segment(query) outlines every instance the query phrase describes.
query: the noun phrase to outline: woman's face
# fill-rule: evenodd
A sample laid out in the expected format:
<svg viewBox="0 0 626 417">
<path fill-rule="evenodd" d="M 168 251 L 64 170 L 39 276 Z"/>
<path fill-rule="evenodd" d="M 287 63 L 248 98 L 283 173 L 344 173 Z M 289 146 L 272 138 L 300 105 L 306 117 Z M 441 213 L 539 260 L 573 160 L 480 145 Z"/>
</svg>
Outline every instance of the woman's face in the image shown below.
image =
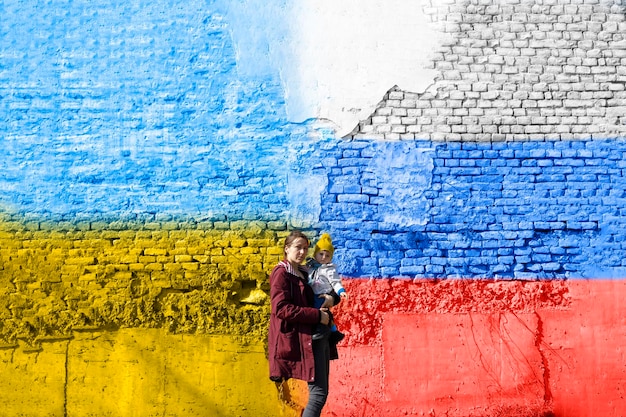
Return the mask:
<svg viewBox="0 0 626 417">
<path fill-rule="evenodd" d="M 309 249 L 309 245 L 306 239 L 302 238 L 297 238 L 289 245 L 285 247 L 285 258 L 288 262 L 292 264 L 297 265 L 301 264 L 305 259 Z"/>
</svg>

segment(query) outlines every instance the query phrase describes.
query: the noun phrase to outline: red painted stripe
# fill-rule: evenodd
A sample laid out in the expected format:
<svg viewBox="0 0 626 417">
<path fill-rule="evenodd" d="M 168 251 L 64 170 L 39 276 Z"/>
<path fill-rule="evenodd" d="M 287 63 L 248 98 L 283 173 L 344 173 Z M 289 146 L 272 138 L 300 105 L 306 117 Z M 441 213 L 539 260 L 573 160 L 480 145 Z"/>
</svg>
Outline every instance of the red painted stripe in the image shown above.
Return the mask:
<svg viewBox="0 0 626 417">
<path fill-rule="evenodd" d="M 340 345 L 340 359 L 332 363 L 330 397 L 325 416 L 349 416 L 372 415 L 393 417 L 402 415 L 495 416 L 540 416 L 550 412 L 557 416 L 622 416 L 626 410 L 626 301 L 626 280 L 520 281 L 473 280 L 421 280 L 355 279 L 344 282 L 350 298 L 334 309 L 338 327 L 348 335 Z"/>
</svg>

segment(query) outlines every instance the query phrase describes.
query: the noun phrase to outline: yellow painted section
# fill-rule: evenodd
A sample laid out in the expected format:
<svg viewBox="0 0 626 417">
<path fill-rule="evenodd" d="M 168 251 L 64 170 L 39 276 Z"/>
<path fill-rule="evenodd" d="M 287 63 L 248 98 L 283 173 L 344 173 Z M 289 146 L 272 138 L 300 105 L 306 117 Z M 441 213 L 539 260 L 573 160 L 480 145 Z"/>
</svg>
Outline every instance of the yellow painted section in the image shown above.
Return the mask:
<svg viewBox="0 0 626 417">
<path fill-rule="evenodd" d="M 269 380 L 266 353 L 266 338 L 269 315 L 268 276 L 272 268 L 282 257 L 282 240 L 288 232 L 257 224 L 220 224 L 192 225 L 169 222 L 112 228 L 108 225 L 44 224 L 0 221 L 0 402 L 3 406 L 2 416 L 297 416 L 306 397 L 306 386 L 293 382 L 281 389 Z"/>
<path fill-rule="evenodd" d="M 292 406 L 279 398 L 279 389 L 267 378 L 267 362 L 263 344 L 244 343 L 232 336 L 196 335 L 173 335 L 162 329 L 122 329 L 117 331 L 100 331 L 78 332 L 69 340 L 44 342 L 40 352 L 26 352 L 20 349 L 0 351 L 0 399 L 2 416 L 106 416 L 111 417 L 142 416 L 280 416 L 289 417 L 298 415 L 302 404 Z M 300 403 L 307 395 L 300 392 Z M 293 385 L 298 389 L 305 387 Z"/>
<path fill-rule="evenodd" d="M 18 339 L 37 346 L 39 338 L 51 336 L 64 336 L 77 329 L 130 327 L 165 328 L 174 333 L 191 333 L 240 335 L 255 341 L 264 340 L 269 310 L 268 293 L 268 274 L 282 256 L 281 239 L 285 233 L 263 230 L 218 230 L 186 229 L 180 224 L 178 229 L 132 230 L 75 230 L 64 231 L 40 229 L 0 230 L 0 342 L 12 344 Z M 10 229 L 9 225 L 0 223 L 6 229 Z"/>
<path fill-rule="evenodd" d="M 65 371 L 67 359 L 67 341 L 59 341 L 45 345 L 47 349 L 37 352 L 26 352 L 22 349 L 10 348 L 0 349 L 0 402 L 1 406 L 0 415 L 5 417 L 20 416 L 64 416 L 65 406 L 65 395 L 64 391 L 66 375 Z"/>
</svg>

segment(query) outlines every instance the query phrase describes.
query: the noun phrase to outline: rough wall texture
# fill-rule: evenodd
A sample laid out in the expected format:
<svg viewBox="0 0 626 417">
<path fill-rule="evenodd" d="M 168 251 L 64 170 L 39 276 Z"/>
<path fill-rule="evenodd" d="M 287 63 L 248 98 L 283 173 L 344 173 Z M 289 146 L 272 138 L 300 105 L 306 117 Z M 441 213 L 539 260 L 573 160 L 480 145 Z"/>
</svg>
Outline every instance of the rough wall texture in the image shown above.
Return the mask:
<svg viewBox="0 0 626 417">
<path fill-rule="evenodd" d="M 336 253 L 345 274 L 351 276 L 569 278 L 611 276 L 623 275 L 625 265 L 621 255 L 624 249 L 623 212 L 625 201 L 624 140 L 579 141 L 492 143 L 460 142 L 395 142 L 379 144 L 362 141 L 352 141 L 340 144 L 323 155 L 328 170 L 319 169 L 330 182 L 320 217 L 322 223 L 336 230 L 341 249 Z"/>
<path fill-rule="evenodd" d="M 230 336 L 184 335 L 173 335 L 161 329 L 105 329 L 77 332 L 67 339 L 48 339 L 40 351 L 23 353 L 19 350 L 0 349 L 0 371 L 5 378 L 1 384 L 3 409 L 2 416 L 157 416 L 190 416 L 277 415 L 282 407 L 273 384 L 267 382 L 265 353 L 262 345 L 244 343 Z"/>
<path fill-rule="evenodd" d="M 625 289 L 624 280 L 606 280 L 524 283 L 516 282 L 408 281 L 371 280 L 364 283 L 350 281 L 349 291 L 359 299 L 347 311 L 342 308 L 337 315 L 340 323 L 351 334 L 361 332 L 359 315 L 374 319 L 373 325 L 366 328 L 378 334 L 373 343 L 350 343 L 342 349 L 343 359 L 333 366 L 330 415 L 380 415 L 384 416 L 413 415 L 456 416 L 571 416 L 622 415 L 626 407 L 623 396 L 625 371 L 620 365 L 624 360 L 622 347 L 626 337 L 622 326 L 609 324 L 623 322 L 624 307 L 621 301 Z"/>
<path fill-rule="evenodd" d="M 165 328 L 174 333 L 203 333 L 245 336 L 257 342 L 263 340 L 267 323 L 266 309 L 267 273 L 280 260 L 282 251 L 277 242 L 282 233 L 223 230 L 163 230 L 160 225 L 157 230 L 105 230 L 39 231 L 2 232 L 2 289 L 0 334 L 5 344 L 11 345 L 20 340 L 36 349 L 45 338 L 71 336 L 73 330 L 130 327 Z"/>
<path fill-rule="evenodd" d="M 329 184 L 319 222 L 333 228 L 338 248 L 336 258 L 347 277 L 462 278 L 548 278 L 617 277 L 626 269 L 624 225 L 626 179 L 623 175 L 626 146 L 623 141 L 535 142 L 509 144 L 433 143 L 374 145 L 363 140 L 336 144 L 321 154 Z M 11 343 L 18 337 L 34 339 L 78 326 L 145 326 L 262 336 L 256 326 L 263 327 L 268 273 L 281 256 L 280 240 L 286 234 L 286 223 L 192 222 L 162 221 L 145 222 L 132 229 L 130 222 L 111 229 L 98 222 L 62 225 L 43 222 L 26 224 L 7 214 L 1 226 L 0 270 L 3 275 L 3 324 L 0 333 Z M 383 181 L 394 179 L 400 186 L 420 180 L 423 185 L 407 194 Z M 373 165 L 388 164 L 390 172 L 380 179 L 371 174 Z M 419 155 L 421 165 L 407 163 L 405 154 Z M 418 208 L 420 219 L 415 220 L 414 209 Z"/>
<path fill-rule="evenodd" d="M 392 87 L 373 114 L 346 141 L 314 123 L 292 124 L 286 118 L 279 72 L 264 68 L 251 76 L 241 67 L 231 25 L 242 24 L 227 1 L 73 2 L 54 0 L 43 6 L 8 0 L 0 4 L 0 170 L 0 403 L 6 416 L 196 416 L 206 412 L 216 416 L 299 415 L 307 389 L 296 381 L 277 388 L 266 378 L 265 340 L 268 313 L 267 274 L 281 256 L 281 241 L 290 228 L 303 228 L 313 239 L 325 230 L 334 235 L 337 262 L 351 298 L 337 308 L 337 322 L 347 335 L 333 369 L 327 416 L 396 415 L 471 416 L 621 416 L 626 408 L 623 363 L 624 281 L 598 278 L 625 278 L 626 166 L 624 67 L 625 6 L 619 1 L 433 1 L 423 7 L 448 43 L 434 53 L 432 67 L 441 75 L 427 92 L 410 92 Z"/>
</svg>

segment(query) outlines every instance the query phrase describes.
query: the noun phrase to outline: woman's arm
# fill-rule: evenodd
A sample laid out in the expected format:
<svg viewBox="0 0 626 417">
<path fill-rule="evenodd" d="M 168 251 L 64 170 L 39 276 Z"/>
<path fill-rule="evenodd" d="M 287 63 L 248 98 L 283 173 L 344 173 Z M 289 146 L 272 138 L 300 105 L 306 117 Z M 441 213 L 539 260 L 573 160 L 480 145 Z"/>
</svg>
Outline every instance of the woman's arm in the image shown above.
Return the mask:
<svg viewBox="0 0 626 417">
<path fill-rule="evenodd" d="M 341 302 L 341 297 L 333 290 L 331 290 L 331 292 L 327 294 L 323 294 L 318 297 L 322 297 L 326 298 L 322 305 L 321 308 L 329 308 L 334 306 Z"/>
<path fill-rule="evenodd" d="M 272 311 L 277 317 L 288 322 L 298 322 L 312 324 L 320 323 L 321 317 L 321 312 L 317 308 L 302 305 L 301 297 L 296 297 L 296 291 L 299 296 L 300 292 L 298 284 L 293 282 L 288 278 L 285 268 L 279 267 L 274 269 L 270 277 L 270 295 Z"/>
</svg>

